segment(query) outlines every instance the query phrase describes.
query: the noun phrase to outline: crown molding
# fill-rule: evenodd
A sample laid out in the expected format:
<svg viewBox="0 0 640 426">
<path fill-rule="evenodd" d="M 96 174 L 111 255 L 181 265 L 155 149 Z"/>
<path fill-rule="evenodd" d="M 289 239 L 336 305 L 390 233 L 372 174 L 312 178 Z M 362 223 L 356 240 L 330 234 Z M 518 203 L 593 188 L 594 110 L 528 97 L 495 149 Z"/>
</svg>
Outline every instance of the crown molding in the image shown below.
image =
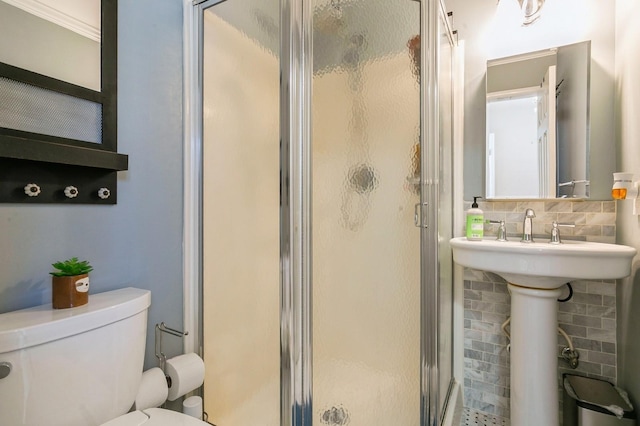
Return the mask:
<svg viewBox="0 0 640 426">
<path fill-rule="evenodd" d="M 1 0 L 6 3 L 21 9 L 29 13 L 70 30 L 99 43 L 101 40 L 101 29 L 96 27 L 58 10 L 37 0 Z"/>
</svg>

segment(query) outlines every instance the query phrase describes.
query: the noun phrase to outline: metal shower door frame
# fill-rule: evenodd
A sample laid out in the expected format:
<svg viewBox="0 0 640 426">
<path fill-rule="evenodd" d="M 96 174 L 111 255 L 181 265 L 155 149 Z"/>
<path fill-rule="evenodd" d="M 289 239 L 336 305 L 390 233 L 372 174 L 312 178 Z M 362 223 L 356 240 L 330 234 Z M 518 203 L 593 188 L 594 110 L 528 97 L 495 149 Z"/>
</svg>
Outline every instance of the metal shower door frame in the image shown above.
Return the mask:
<svg viewBox="0 0 640 426">
<path fill-rule="evenodd" d="M 439 409 L 439 391 L 438 332 L 439 305 L 438 220 L 440 183 L 439 178 L 439 114 L 438 77 L 439 62 L 438 23 L 438 14 L 441 7 L 440 0 L 420 0 L 421 63 L 420 142 L 421 160 L 420 193 L 421 214 L 420 229 L 421 331 L 421 426 L 437 426 L 440 420 Z"/>
</svg>

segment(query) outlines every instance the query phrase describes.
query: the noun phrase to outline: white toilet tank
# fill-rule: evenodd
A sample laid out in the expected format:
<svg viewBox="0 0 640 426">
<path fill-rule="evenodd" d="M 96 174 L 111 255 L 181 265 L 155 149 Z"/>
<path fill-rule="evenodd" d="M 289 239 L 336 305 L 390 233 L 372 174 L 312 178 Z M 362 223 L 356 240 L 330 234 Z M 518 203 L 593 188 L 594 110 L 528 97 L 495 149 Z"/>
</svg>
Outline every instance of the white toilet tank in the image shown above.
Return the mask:
<svg viewBox="0 0 640 426">
<path fill-rule="evenodd" d="M 133 288 L 124 289 L 90 295 L 88 305 L 69 309 L 52 309 L 50 304 L 8 313 L 0 314 L 0 424 L 10 426 L 26 425 L 43 426 L 84 426 L 99 425 L 128 411 L 132 406 L 141 380 L 146 338 L 147 311 L 150 304 L 150 291 Z"/>
</svg>

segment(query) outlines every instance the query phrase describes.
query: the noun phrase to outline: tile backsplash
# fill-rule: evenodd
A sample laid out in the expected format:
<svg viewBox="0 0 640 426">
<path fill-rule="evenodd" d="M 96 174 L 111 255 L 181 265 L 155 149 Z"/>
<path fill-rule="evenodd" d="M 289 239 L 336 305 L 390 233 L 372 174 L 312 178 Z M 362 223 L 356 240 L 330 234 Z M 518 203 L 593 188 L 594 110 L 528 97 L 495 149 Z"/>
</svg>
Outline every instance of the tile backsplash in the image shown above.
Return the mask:
<svg viewBox="0 0 640 426">
<path fill-rule="evenodd" d="M 478 202 L 479 206 L 484 212 L 484 220 L 505 220 L 508 236 L 514 239 L 522 237 L 524 212 L 528 208 L 535 210 L 536 216 L 533 220 L 533 229 L 534 237 L 542 241 L 550 238 L 551 225 L 553 221 L 564 223 L 574 224 L 575 228 L 563 227 L 560 232 L 563 238 L 599 242 L 615 243 L 616 206 L 615 201 L 580 201 L 547 200 L 543 201 L 490 201 Z M 497 225 L 487 224 L 485 228 L 485 236 L 496 235 Z M 471 202 L 466 202 L 464 206 L 465 211 L 471 207 Z"/>
<path fill-rule="evenodd" d="M 507 290 L 507 283 L 500 277 L 492 273 L 465 268 L 464 285 L 464 362 L 465 366 L 464 391 L 465 407 L 498 416 L 509 417 L 510 374 L 508 339 L 500 327 L 508 319 L 510 311 L 510 297 Z M 580 356 L 578 369 L 571 369 L 567 361 L 559 357 L 559 377 L 565 372 L 616 382 L 616 298 L 615 281 L 576 281 L 571 283 L 574 291 L 572 299 L 564 303 L 558 303 L 558 315 L 559 325 L 570 337 Z M 524 210 L 531 207 L 536 213 L 533 223 L 534 238 L 539 241 L 549 240 L 552 221 L 575 224 L 575 228 L 561 228 L 562 239 L 569 239 L 615 243 L 615 201 L 589 201 L 547 200 L 543 201 L 487 201 L 479 203 L 486 219 L 505 220 L 509 239 L 515 240 L 521 238 Z M 498 226 L 487 224 L 485 228 L 485 238 L 495 235 Z M 567 344 L 565 339 L 558 333 L 558 356 Z M 465 210 L 469 208 L 471 203 L 465 203 Z"/>
</svg>

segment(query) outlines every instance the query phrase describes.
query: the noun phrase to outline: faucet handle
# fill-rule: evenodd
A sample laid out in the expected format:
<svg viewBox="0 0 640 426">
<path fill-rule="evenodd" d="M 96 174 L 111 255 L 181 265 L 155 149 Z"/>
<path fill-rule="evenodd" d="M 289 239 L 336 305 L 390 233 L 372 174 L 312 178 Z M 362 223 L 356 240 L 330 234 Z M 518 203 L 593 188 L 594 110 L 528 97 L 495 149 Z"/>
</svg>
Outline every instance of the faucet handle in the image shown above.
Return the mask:
<svg viewBox="0 0 640 426">
<path fill-rule="evenodd" d="M 486 223 L 495 224 L 499 224 L 499 226 L 497 236 L 497 241 L 499 241 L 503 242 L 507 241 L 507 235 L 505 221 L 503 220 L 486 220 Z"/>
<path fill-rule="evenodd" d="M 560 223 L 556 221 L 553 221 L 552 224 L 550 244 L 561 244 L 561 239 L 560 234 L 559 227 L 569 227 L 574 228 L 576 224 L 570 223 Z"/>
</svg>

